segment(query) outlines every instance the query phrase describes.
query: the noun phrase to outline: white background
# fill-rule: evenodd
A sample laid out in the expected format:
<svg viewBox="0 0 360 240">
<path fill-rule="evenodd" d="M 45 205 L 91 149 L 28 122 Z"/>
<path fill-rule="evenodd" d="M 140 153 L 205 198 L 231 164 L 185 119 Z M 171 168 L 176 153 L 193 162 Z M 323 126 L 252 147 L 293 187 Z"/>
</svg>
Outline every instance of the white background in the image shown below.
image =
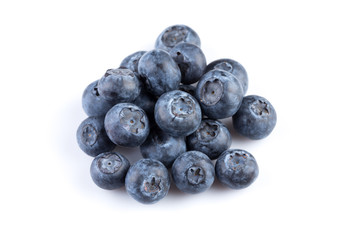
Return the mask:
<svg viewBox="0 0 360 240">
<path fill-rule="evenodd" d="M 0 1 L 0 56 L 1 106 L 0 239 L 227 239 L 359 239 L 360 209 L 359 103 L 360 59 L 360 9 L 356 1 L 185 1 Z M 258 141 L 246 140 L 233 133 L 233 148 L 243 148 L 252 153 L 258 161 L 260 173 L 255 183 L 246 189 L 237 191 L 228 189 L 216 182 L 208 192 L 196 195 L 182 194 L 173 186 L 167 197 L 153 205 L 142 205 L 128 196 L 125 190 L 107 191 L 96 187 L 89 176 L 89 167 L 92 160 L 78 148 L 75 137 L 76 128 L 86 116 L 81 107 L 81 94 L 89 83 L 100 78 L 108 68 L 116 68 L 125 57 L 138 50 L 151 50 L 159 33 L 168 26 L 179 23 L 189 25 L 198 33 L 208 62 L 221 58 L 234 58 L 245 67 L 249 76 L 249 93 L 264 96 L 274 105 L 278 114 L 277 126 L 268 138 Z M 121 149 L 132 162 L 141 157 L 138 150 Z"/>
</svg>

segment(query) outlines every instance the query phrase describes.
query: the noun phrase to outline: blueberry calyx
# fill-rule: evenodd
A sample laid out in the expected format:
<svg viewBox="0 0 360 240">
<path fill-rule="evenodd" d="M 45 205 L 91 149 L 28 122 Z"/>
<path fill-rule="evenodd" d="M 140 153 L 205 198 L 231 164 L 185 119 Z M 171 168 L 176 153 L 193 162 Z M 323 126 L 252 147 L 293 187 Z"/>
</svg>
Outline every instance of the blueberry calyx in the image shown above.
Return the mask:
<svg viewBox="0 0 360 240">
<path fill-rule="evenodd" d="M 226 162 L 227 166 L 235 171 L 240 170 L 244 167 L 245 163 L 245 162 L 249 156 L 248 154 L 244 153 L 240 154 L 239 152 L 236 152 L 231 154 L 226 158 L 228 159 L 224 162 Z"/>
<path fill-rule="evenodd" d="M 256 113 L 254 114 L 257 115 L 261 116 L 265 115 L 269 115 L 270 113 L 270 108 L 266 102 L 261 100 L 258 100 L 253 103 L 252 102 L 250 109 L 251 107 L 252 112 Z"/>
<path fill-rule="evenodd" d="M 140 130 L 145 128 L 144 114 L 140 111 L 132 108 L 125 108 L 121 110 L 119 114 L 120 119 L 120 123 L 122 124 L 125 129 L 133 133 L 136 133 L 136 135 L 139 131 Z"/>
<path fill-rule="evenodd" d="M 174 99 L 171 104 L 171 110 L 174 116 L 184 118 L 188 116 L 189 115 L 193 114 L 195 106 L 195 104 L 193 100 L 187 97 L 180 97 Z"/>
<path fill-rule="evenodd" d="M 152 176 L 149 177 L 149 178 L 144 181 L 143 185 L 143 189 L 145 193 L 153 197 L 158 193 L 161 191 L 161 185 L 160 187 L 161 181 L 161 179 L 157 179 L 156 177 Z"/>
<path fill-rule="evenodd" d="M 201 92 L 201 102 L 207 105 L 214 105 L 221 99 L 223 92 L 223 84 L 219 79 L 215 78 L 214 80 L 208 80 L 204 85 Z"/>
<path fill-rule="evenodd" d="M 120 67 L 121 68 L 113 69 L 108 69 L 105 74 L 104 76 L 106 77 L 110 75 L 114 75 L 127 76 L 133 77 L 135 76 L 133 72 L 130 70 L 129 69 Z"/>
<path fill-rule="evenodd" d="M 232 72 L 233 68 L 232 65 L 227 62 L 221 62 L 217 64 L 214 66 L 214 70 L 215 69 L 223 70 L 228 72 Z"/>
<path fill-rule="evenodd" d="M 188 33 L 188 30 L 185 28 L 181 26 L 172 26 L 172 27 L 166 30 L 161 39 L 165 46 L 173 48 L 177 43 L 184 41 Z"/>
<path fill-rule="evenodd" d="M 84 126 L 82 130 L 82 136 L 81 134 L 82 142 L 84 143 L 88 146 L 92 146 L 96 143 L 98 135 L 97 131 L 96 130 L 93 125 L 88 124 Z"/>
<path fill-rule="evenodd" d="M 197 138 L 202 141 L 209 141 L 213 139 L 218 135 L 219 131 L 219 126 L 216 124 L 212 124 L 209 122 L 202 122 L 201 126 L 199 128 L 196 133 L 197 134 Z"/>
<path fill-rule="evenodd" d="M 97 163 L 100 170 L 102 172 L 106 174 L 112 174 L 116 172 L 121 168 L 122 164 L 122 162 L 119 156 L 115 155 L 116 154 L 108 153 L 110 154 L 105 154 L 105 155 L 98 159 Z"/>
<path fill-rule="evenodd" d="M 193 166 L 194 167 L 190 167 L 187 171 L 187 179 L 190 184 L 195 185 L 199 184 L 204 181 L 205 177 L 205 173 L 203 169 L 201 167 Z"/>
</svg>

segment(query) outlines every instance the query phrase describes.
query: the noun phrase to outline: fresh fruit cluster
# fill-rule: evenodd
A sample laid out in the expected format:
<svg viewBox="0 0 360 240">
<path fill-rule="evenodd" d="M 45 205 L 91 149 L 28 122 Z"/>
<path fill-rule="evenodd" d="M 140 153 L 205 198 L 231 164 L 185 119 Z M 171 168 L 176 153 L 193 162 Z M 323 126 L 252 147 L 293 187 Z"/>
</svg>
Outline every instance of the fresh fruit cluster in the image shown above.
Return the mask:
<svg viewBox="0 0 360 240">
<path fill-rule="evenodd" d="M 90 168 L 91 176 L 96 185 L 104 189 L 116 189 L 124 186 L 131 197 L 142 203 L 155 203 L 167 195 L 171 181 L 182 191 L 188 193 L 200 193 L 210 188 L 216 176 L 219 181 L 230 188 L 239 189 L 249 186 L 258 177 L 258 166 L 254 157 L 249 152 L 239 149 L 229 149 L 231 145 L 231 136 L 229 131 L 219 119 L 232 118 L 234 129 L 242 135 L 251 139 L 262 139 L 270 134 L 276 123 L 276 112 L 268 100 L 256 95 L 244 96 L 248 87 L 247 73 L 242 65 L 232 59 L 219 59 L 207 65 L 205 56 L 200 48 L 200 39 L 195 31 L 184 25 L 176 25 L 166 28 L 157 38 L 154 50 L 136 52 L 125 58 L 117 69 L 109 69 L 99 80 L 92 83 L 85 89 L 82 98 L 82 105 L 85 112 L 89 117 L 82 122 L 77 131 L 77 139 L 79 146 L 86 154 L 95 157 Z M 117 145 L 125 147 L 139 147 L 144 159 L 138 160 L 131 167 L 128 160 L 114 149 Z"/>
</svg>

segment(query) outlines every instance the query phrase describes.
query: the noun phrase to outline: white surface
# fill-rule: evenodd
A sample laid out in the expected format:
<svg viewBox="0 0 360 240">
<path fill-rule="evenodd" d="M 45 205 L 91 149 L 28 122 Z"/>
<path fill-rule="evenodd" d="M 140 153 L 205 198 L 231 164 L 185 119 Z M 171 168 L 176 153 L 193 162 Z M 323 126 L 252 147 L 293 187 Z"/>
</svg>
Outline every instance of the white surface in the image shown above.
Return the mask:
<svg viewBox="0 0 360 240">
<path fill-rule="evenodd" d="M 354 1 L 188 1 L 77 1 L 1 1 L 0 6 L 1 42 L 0 46 L 1 108 L 1 163 L 0 185 L 2 194 L 0 207 L 1 239 L 208 239 L 308 239 L 359 239 L 360 206 L 359 105 L 360 55 L 359 8 Z M 199 34 L 208 62 L 224 57 L 236 59 L 246 68 L 249 76 L 249 94 L 262 95 L 271 101 L 278 113 L 278 123 L 273 133 L 265 140 L 251 141 L 235 136 L 232 148 L 244 148 L 255 155 L 260 168 L 259 178 L 250 188 L 238 191 L 227 189 L 217 183 L 207 192 L 197 195 L 181 194 L 173 187 L 167 197 L 155 205 L 143 205 L 130 198 L 125 191 L 106 191 L 95 187 L 89 175 L 89 166 L 92 159 L 79 150 L 75 138 L 75 131 L 82 120 L 86 117 L 81 108 L 81 93 L 89 83 L 101 77 L 106 69 L 117 67 L 123 58 L 138 50 L 151 50 L 157 36 L 165 27 L 178 23 L 189 25 Z M 141 155 L 124 149 L 123 153 L 134 161 Z"/>
</svg>

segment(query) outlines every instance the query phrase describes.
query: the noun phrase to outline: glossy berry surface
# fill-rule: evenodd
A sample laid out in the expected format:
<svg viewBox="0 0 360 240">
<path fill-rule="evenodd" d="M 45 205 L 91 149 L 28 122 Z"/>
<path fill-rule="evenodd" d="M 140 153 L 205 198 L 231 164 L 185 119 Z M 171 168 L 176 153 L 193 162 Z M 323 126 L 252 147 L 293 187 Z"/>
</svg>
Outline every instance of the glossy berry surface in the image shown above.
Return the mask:
<svg viewBox="0 0 360 240">
<path fill-rule="evenodd" d="M 163 131 L 172 136 L 176 137 L 189 135 L 197 129 L 201 123 L 202 115 L 200 107 L 197 101 L 194 97 L 187 93 L 179 90 L 175 90 L 164 94 L 160 97 L 156 103 L 154 112 L 155 116 L 155 120 L 157 124 Z"/>
<path fill-rule="evenodd" d="M 229 149 L 221 154 L 216 163 L 215 167 L 216 175 L 220 182 L 229 187 L 235 189 L 239 189 L 247 187 L 255 181 L 258 175 L 259 171 L 257 163 L 254 157 L 248 152 L 244 150 L 236 149 Z"/>
<path fill-rule="evenodd" d="M 203 74 L 205 70 L 206 66 L 206 61 L 205 56 L 202 51 L 199 47 L 193 44 L 189 43 L 179 43 L 169 52 L 171 56 L 178 65 L 182 75 L 181 83 L 186 84 L 192 84 L 198 81 Z"/>
<path fill-rule="evenodd" d="M 189 136 L 187 138 L 187 145 L 189 150 L 194 150 L 199 151 L 207 155 L 211 159 L 215 159 L 223 152 L 228 149 L 231 145 L 231 135 L 229 131 L 224 124 L 219 121 L 214 120 L 210 119 L 204 119 L 197 130 Z"/>
<path fill-rule="evenodd" d="M 111 107 L 115 105 L 118 101 L 109 101 L 107 100 L 99 94 L 98 89 L 98 81 L 94 81 L 89 85 L 86 88 L 83 93 L 82 98 L 82 105 L 83 109 L 88 116 L 104 116 Z"/>
<path fill-rule="evenodd" d="M 209 188 L 214 183 L 215 173 L 214 166 L 209 158 L 204 154 L 200 152 L 196 151 L 188 151 L 177 158 L 173 164 L 171 173 L 172 173 L 173 180 L 177 188 L 182 191 L 188 193 L 198 193 L 203 192 Z"/>
<path fill-rule="evenodd" d="M 90 169 L 90 173 L 93 180 L 95 184 L 101 188 L 109 190 L 116 189 L 121 187 L 125 185 L 125 177 L 130 165 L 129 161 L 122 155 L 118 153 L 112 152 L 105 152 L 107 153 L 102 153 L 95 157 L 91 165 Z"/>
<path fill-rule="evenodd" d="M 83 121 L 78 128 L 76 134 L 79 147 L 87 154 L 94 157 L 103 152 L 111 151 L 115 148 L 115 144 L 111 142 L 107 135 L 105 131 L 104 124 L 104 117 L 89 117 Z"/>
<path fill-rule="evenodd" d="M 149 126 L 149 122 L 145 112 L 139 107 L 133 104 L 129 103 L 119 103 L 110 109 L 106 115 L 104 121 L 106 132 L 110 139 L 117 145 L 128 147 L 133 147 L 140 146 L 146 139 L 150 131 Z"/>
<path fill-rule="evenodd" d="M 138 72 L 141 78 L 143 78 L 145 82 L 147 90 L 153 95 L 158 96 L 166 92 L 178 89 L 179 85 L 181 81 L 181 73 L 179 68 L 175 61 L 171 57 L 168 53 L 162 50 L 156 49 L 158 50 L 153 50 L 146 53 L 140 58 L 138 66 Z"/>
<path fill-rule="evenodd" d="M 262 139 L 268 136 L 273 130 L 276 124 L 277 118 L 276 112 L 274 108 L 268 100 L 262 97 L 255 95 L 249 95 L 244 98 L 241 106 L 239 110 L 233 117 L 233 125 L 235 130 L 240 134 L 251 139 L 257 140 Z"/>
<path fill-rule="evenodd" d="M 174 26 L 167 27 L 158 37 L 155 44 L 155 48 L 164 50 L 169 52 L 171 49 L 179 43 L 184 43 L 182 42 L 190 43 L 194 44 L 200 47 L 200 39 L 198 35 L 194 30 L 189 27 L 185 25 L 172 25 Z"/>
<path fill-rule="evenodd" d="M 140 91 L 139 85 L 139 81 L 135 74 L 131 70 L 124 68 L 117 69 L 111 69 L 107 70 L 104 76 L 99 80 L 98 85 L 98 91 L 101 96 L 110 101 L 125 102 L 131 102 L 139 95 Z"/>
<path fill-rule="evenodd" d="M 145 204 L 149 204 L 157 202 L 166 196 L 169 190 L 170 186 L 170 177 L 167 169 L 160 161 L 151 159 L 141 159 L 132 165 L 128 171 L 125 180 L 125 186 L 128 194 L 136 200 L 140 202 Z"/>
<path fill-rule="evenodd" d="M 247 92 L 248 86 L 248 77 L 247 73 L 245 69 L 241 64 L 234 60 L 226 58 L 222 59 L 219 59 L 214 61 L 207 65 L 205 72 L 207 72 L 215 69 L 222 70 L 226 71 L 234 75 L 238 80 L 242 86 L 244 94 Z"/>
<path fill-rule="evenodd" d="M 200 103 L 203 114 L 213 119 L 221 119 L 225 118 L 230 117 L 235 114 L 240 107 L 243 97 L 243 90 L 238 80 L 231 74 L 225 71 L 215 69 L 204 74 L 198 83 L 196 91 L 196 97 Z"/>
<path fill-rule="evenodd" d="M 158 160 L 164 164 L 167 168 L 171 167 L 171 166 L 177 157 L 186 151 L 186 145 L 184 137 L 174 137 L 167 134 L 163 131 L 157 128 L 153 128 L 150 133 L 147 139 L 140 147 L 141 154 L 145 158 L 149 158 Z"/>
</svg>

